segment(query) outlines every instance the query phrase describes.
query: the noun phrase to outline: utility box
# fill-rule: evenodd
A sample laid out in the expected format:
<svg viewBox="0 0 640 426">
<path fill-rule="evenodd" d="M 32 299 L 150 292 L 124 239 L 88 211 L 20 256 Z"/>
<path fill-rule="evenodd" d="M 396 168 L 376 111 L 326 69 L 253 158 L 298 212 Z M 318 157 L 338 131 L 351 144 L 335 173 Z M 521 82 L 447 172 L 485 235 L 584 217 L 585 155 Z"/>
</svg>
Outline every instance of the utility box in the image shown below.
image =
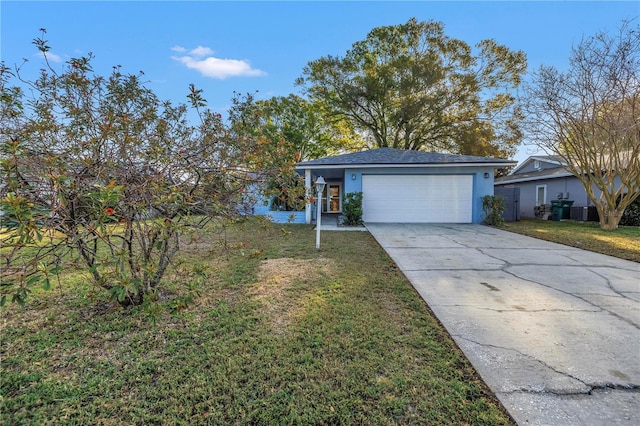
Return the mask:
<svg viewBox="0 0 640 426">
<path fill-rule="evenodd" d="M 570 209 L 570 219 L 578 221 L 598 221 L 599 217 L 595 206 L 572 206 Z"/>
</svg>

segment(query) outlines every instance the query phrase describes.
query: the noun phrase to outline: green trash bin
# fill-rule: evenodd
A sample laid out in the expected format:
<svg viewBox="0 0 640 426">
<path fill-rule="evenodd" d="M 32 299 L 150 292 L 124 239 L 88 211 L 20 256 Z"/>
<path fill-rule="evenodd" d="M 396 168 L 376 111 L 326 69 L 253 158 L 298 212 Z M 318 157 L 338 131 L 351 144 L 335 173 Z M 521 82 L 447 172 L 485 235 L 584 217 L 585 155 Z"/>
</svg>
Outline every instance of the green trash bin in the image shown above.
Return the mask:
<svg viewBox="0 0 640 426">
<path fill-rule="evenodd" d="M 562 200 L 561 203 L 561 209 L 562 213 L 561 215 L 561 219 L 570 219 L 570 215 L 571 207 L 574 202 L 575 201 L 569 200 Z"/>
<path fill-rule="evenodd" d="M 552 220 L 555 221 L 560 221 L 562 218 L 562 200 L 551 200 L 552 214 Z"/>
</svg>

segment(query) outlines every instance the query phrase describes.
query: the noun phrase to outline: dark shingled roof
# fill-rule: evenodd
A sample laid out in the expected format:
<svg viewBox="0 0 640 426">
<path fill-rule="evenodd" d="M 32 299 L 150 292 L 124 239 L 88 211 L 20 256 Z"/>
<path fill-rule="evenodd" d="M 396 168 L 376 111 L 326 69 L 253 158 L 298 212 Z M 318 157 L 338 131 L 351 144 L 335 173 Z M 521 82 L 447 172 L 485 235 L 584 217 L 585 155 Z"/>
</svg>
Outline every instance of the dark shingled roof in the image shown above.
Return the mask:
<svg viewBox="0 0 640 426">
<path fill-rule="evenodd" d="M 508 165 L 515 162 L 510 160 L 472 156 L 447 154 L 387 148 L 379 148 L 370 150 L 322 158 L 298 163 L 297 167 L 333 165 L 340 166 L 347 165 L 386 165 L 409 164 L 449 164 L 476 163 L 480 164 L 485 163 L 504 163 Z"/>
</svg>

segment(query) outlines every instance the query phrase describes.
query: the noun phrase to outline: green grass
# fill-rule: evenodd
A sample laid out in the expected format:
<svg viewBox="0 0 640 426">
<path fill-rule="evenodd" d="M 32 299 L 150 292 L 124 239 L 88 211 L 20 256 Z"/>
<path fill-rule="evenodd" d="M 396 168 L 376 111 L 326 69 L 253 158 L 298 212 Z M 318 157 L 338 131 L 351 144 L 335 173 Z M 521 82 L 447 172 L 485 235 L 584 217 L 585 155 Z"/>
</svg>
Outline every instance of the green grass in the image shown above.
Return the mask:
<svg viewBox="0 0 640 426">
<path fill-rule="evenodd" d="M 598 223 L 592 222 L 559 221 L 539 220 L 521 220 L 519 221 L 506 223 L 503 229 L 512 232 L 587 250 L 637 262 L 640 262 L 640 227 L 622 226 L 613 231 L 601 230 Z"/>
<path fill-rule="evenodd" d="M 263 226 L 252 221 L 230 227 L 227 233 L 227 251 L 214 238 L 203 235 L 197 245 L 188 245 L 168 278 L 169 286 L 158 302 L 168 308 L 184 293 L 185 273 L 195 264 L 208 275 L 200 285 L 195 304 L 170 316 L 165 309 L 150 322 L 148 306 L 123 310 L 96 293 L 83 274 L 69 270 L 61 287 L 49 292 L 36 292 L 24 308 L 12 306 L 2 308 L 0 409 L 2 424 L 187 424 L 379 424 L 513 424 L 511 420 L 412 287 L 368 233 L 350 232 L 324 232 L 321 250 L 315 250 L 315 233 L 310 226 L 292 225 Z"/>
</svg>

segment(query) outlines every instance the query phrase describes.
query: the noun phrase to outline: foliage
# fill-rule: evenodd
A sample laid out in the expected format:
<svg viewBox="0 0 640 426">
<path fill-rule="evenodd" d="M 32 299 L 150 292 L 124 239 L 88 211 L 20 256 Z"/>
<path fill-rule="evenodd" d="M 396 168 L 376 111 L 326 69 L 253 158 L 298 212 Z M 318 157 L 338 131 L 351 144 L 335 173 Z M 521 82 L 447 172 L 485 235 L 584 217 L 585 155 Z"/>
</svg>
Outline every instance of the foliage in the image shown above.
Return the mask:
<svg viewBox="0 0 640 426">
<path fill-rule="evenodd" d="M 640 196 L 631 203 L 626 207 L 619 224 L 625 226 L 640 226 Z"/>
<path fill-rule="evenodd" d="M 311 102 L 291 93 L 288 97 L 275 97 L 265 100 L 255 100 L 252 96 L 248 97 L 249 101 L 239 117 L 233 116 L 234 120 L 241 120 L 246 124 L 251 122 L 252 130 L 259 133 L 273 144 L 284 142 L 289 150 L 288 154 L 296 161 L 304 161 L 335 154 L 341 149 L 357 149 L 362 147 L 359 137 L 345 122 L 332 122 L 325 119 L 325 106 L 319 101 Z"/>
<path fill-rule="evenodd" d="M 228 115 L 233 136 L 253 147 L 250 152 L 244 146 L 241 150 L 254 156 L 249 165 L 260 183 L 259 191 L 264 198 L 275 200 L 275 207 L 290 211 L 298 211 L 304 207 L 307 197 L 303 178 L 295 174 L 295 166 L 302 156 L 311 153 L 324 152 L 325 148 L 319 140 L 309 139 L 316 119 L 312 109 L 305 101 L 292 95 L 288 98 L 274 98 L 268 101 L 256 101 L 254 94 L 249 93 L 245 95 L 236 95 Z M 319 138 L 326 143 L 323 135 Z"/>
<path fill-rule="evenodd" d="M 508 167 L 503 167 L 495 169 L 494 175 L 494 179 L 495 178 L 506 176 L 513 170 L 514 166 L 506 166 Z"/>
<path fill-rule="evenodd" d="M 352 192 L 343 195 L 343 203 L 342 210 L 343 220 L 343 224 L 349 226 L 356 226 L 362 224 L 363 215 L 362 204 L 362 199 L 363 195 L 362 192 Z"/>
<path fill-rule="evenodd" d="M 267 184 L 265 193 L 270 195 L 272 198 L 271 210 L 284 211 L 301 211 L 305 210 L 307 201 L 304 177 L 294 173 L 286 175 L 273 177 Z"/>
<path fill-rule="evenodd" d="M 200 241 L 177 254 L 178 269 L 167 274 L 169 292 L 157 302 L 165 308 L 157 315 L 155 324 L 140 321 L 148 304 L 128 310 L 114 309 L 114 304 L 97 295 L 91 299 L 72 297 L 60 299 L 52 292 L 38 292 L 24 309 L 3 311 L 0 369 L 0 424 L 166 424 L 179 425 L 380 424 L 510 424 L 509 417 L 424 302 L 368 233 L 327 232 L 319 263 L 312 226 L 265 225 L 253 219 L 226 227 L 228 249 L 224 251 L 218 244 L 216 227 L 202 234 Z M 200 297 L 184 310 L 171 293 L 180 290 L 183 273 L 193 265 L 207 273 L 198 286 Z M 81 270 L 66 268 L 60 292 L 73 295 L 92 291 Z M 165 307 L 177 306 L 172 316 Z M 281 228 L 290 234 L 283 238 Z"/>
<path fill-rule="evenodd" d="M 286 97 L 275 97 L 265 100 L 256 100 L 254 94 L 248 94 L 243 97 L 238 96 L 229 116 L 234 130 L 240 138 L 257 140 L 262 149 L 262 156 L 256 166 L 258 173 L 262 169 L 272 171 L 263 186 L 265 198 L 274 200 L 273 209 L 296 211 L 303 210 L 309 197 L 305 190 L 304 179 L 292 172 L 295 163 L 334 154 L 341 149 L 357 149 L 363 147 L 360 138 L 346 122 L 331 121 L 327 120 L 324 112 L 325 108 L 321 102 L 311 102 L 293 94 Z M 279 169 L 279 173 L 274 172 Z"/>
<path fill-rule="evenodd" d="M 640 194 L 640 26 L 625 21 L 617 34 L 601 33 L 583 40 L 572 50 L 568 72 L 562 73 L 553 67 L 544 66 L 535 74 L 533 83 L 526 91 L 526 100 L 529 132 L 532 140 L 545 151 L 560 156 L 567 164 L 567 169 L 581 181 L 589 198 L 597 208 L 602 229 L 616 229 L 624 211 Z M 596 189 L 602 194 L 596 197 Z"/>
<path fill-rule="evenodd" d="M 505 209 L 506 203 L 504 197 L 499 195 L 486 195 L 482 197 L 482 204 L 485 215 L 484 223 L 488 225 L 495 226 L 502 226 L 504 223 L 503 213 Z"/>
<path fill-rule="evenodd" d="M 137 75 L 124 74 L 118 65 L 107 78 L 94 73 L 90 56 L 70 59 L 61 71 L 57 71 L 47 62 L 36 80 L 22 79 L 24 64 L 13 71 L 1 64 L 0 132 L 1 166 L 4 185 L 1 190 L 3 269 L 1 292 L 3 304 L 7 298 L 22 304 L 35 284 L 48 288 L 67 262 L 82 263 L 96 286 L 106 291 L 122 305 L 143 304 L 144 296 L 158 293 L 163 276 L 181 245 L 181 236 L 193 235 L 210 217 L 225 218 L 239 214 L 250 200 L 244 188 L 255 179 L 249 172 L 264 156 L 257 141 L 237 138 L 222 122 L 221 115 L 208 109 L 200 91 L 191 86 L 188 96 L 191 108 L 162 101 L 144 84 L 141 73 Z M 46 60 L 49 47 L 42 37 L 33 42 Z M 186 117 L 192 110 L 201 121 L 191 125 Z M 193 214 L 206 215 L 196 220 Z"/>
<path fill-rule="evenodd" d="M 511 91 L 517 88 L 526 69 L 526 58 L 523 52 L 510 50 L 492 40 L 483 40 L 475 46 L 476 54 L 468 43 L 446 36 L 442 22 L 419 22 L 413 17 L 405 24 L 375 28 L 367 36 L 365 40 L 354 43 L 343 57 L 326 56 L 308 63 L 296 84 L 303 85 L 311 98 L 325 103 L 334 117 L 348 121 L 366 137 L 370 146 L 446 152 L 450 153 L 499 157 L 510 157 L 522 138 L 519 128 L 520 113 Z"/>
</svg>

